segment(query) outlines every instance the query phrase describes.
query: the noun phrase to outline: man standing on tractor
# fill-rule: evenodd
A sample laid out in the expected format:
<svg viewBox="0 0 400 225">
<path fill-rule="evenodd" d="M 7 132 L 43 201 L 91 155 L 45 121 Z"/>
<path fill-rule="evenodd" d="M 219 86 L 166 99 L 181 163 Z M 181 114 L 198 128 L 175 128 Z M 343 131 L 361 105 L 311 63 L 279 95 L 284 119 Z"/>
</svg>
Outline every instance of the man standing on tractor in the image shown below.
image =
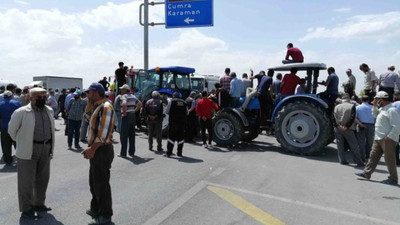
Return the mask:
<svg viewBox="0 0 400 225">
<path fill-rule="evenodd" d="M 372 101 L 374 98 L 376 94 L 376 88 L 378 80 L 378 79 L 375 74 L 375 73 L 372 69 L 371 70 L 367 64 L 364 63 L 359 66 L 360 70 L 365 73 L 364 80 L 364 94 L 369 96 L 370 101 Z"/>
<path fill-rule="evenodd" d="M 225 70 L 225 74 L 224 76 L 220 78 L 220 82 L 221 88 L 222 88 L 227 91 L 229 92 L 230 90 L 230 85 L 232 78 L 230 76 L 230 72 L 231 72 L 230 68 L 226 68 Z"/>
<path fill-rule="evenodd" d="M 318 83 L 327 87 L 325 92 L 321 93 L 320 96 L 323 99 L 328 102 L 328 109 L 329 115 L 331 115 L 335 106 L 335 102 L 338 96 L 339 92 L 338 93 L 339 80 L 338 76 L 335 74 L 335 70 L 332 66 L 327 69 L 328 75 L 328 77 L 326 81 L 320 82 Z"/>
<path fill-rule="evenodd" d="M 120 87 L 122 87 L 127 82 L 126 79 L 127 71 L 128 70 L 124 69 L 124 63 L 122 62 L 120 62 L 118 63 L 119 67 L 115 72 L 115 79 L 117 82 L 117 92 L 119 91 Z"/>
</svg>

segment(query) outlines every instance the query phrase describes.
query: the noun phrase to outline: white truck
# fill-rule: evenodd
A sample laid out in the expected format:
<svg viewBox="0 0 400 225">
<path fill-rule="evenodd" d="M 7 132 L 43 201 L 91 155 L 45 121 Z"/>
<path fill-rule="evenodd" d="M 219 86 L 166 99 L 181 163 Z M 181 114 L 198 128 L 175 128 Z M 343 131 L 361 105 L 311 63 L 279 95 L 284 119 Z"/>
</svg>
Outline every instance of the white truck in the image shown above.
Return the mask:
<svg viewBox="0 0 400 225">
<path fill-rule="evenodd" d="M 219 77 L 214 75 L 195 75 L 191 77 L 191 79 L 192 89 L 200 91 L 200 92 L 205 91 L 209 92 L 213 89 L 215 89 L 214 85 L 219 82 Z"/>
<path fill-rule="evenodd" d="M 40 86 L 46 89 L 50 89 L 50 88 L 54 89 L 58 89 L 60 90 L 64 88 L 74 88 L 78 87 L 78 88 L 82 89 L 83 85 L 83 79 L 81 78 L 66 77 L 52 76 L 33 76 L 33 82 L 28 86 L 33 86 L 35 85 Z"/>
</svg>

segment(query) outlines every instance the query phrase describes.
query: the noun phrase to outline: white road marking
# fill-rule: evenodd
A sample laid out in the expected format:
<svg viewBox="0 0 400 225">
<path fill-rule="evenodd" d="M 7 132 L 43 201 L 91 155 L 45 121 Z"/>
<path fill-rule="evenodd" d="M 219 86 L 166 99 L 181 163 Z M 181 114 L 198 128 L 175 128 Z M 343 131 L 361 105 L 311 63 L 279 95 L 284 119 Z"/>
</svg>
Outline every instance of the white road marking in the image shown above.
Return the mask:
<svg viewBox="0 0 400 225">
<path fill-rule="evenodd" d="M 356 218 L 358 219 L 367 220 L 377 223 L 391 225 L 400 225 L 400 223 L 378 218 L 372 217 L 365 215 L 350 212 L 337 209 L 331 207 L 327 207 L 314 204 L 295 200 L 267 194 L 251 191 L 224 185 L 212 183 L 208 183 L 206 184 L 210 185 L 223 188 L 248 194 L 267 198 L 283 202 L 301 206 L 303 207 L 307 207 L 324 211 L 331 213 L 334 213 L 343 215 Z"/>
<path fill-rule="evenodd" d="M 203 181 L 201 181 L 198 183 L 178 198 L 174 201 L 168 205 L 152 217 L 143 224 L 144 225 L 156 225 L 160 224 L 171 215 L 178 209 L 193 197 L 205 187 L 207 186 L 207 182 Z"/>
<path fill-rule="evenodd" d="M 212 172 L 209 176 L 210 177 L 215 177 L 219 175 L 225 171 L 227 169 L 223 168 L 218 168 Z"/>
</svg>

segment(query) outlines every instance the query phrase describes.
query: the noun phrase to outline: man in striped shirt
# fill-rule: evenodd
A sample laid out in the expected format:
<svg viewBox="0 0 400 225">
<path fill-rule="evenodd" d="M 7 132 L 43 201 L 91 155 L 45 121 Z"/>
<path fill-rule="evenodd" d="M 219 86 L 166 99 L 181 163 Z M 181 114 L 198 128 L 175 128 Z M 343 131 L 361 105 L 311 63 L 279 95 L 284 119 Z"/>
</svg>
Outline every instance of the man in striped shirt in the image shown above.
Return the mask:
<svg viewBox="0 0 400 225">
<path fill-rule="evenodd" d="M 94 104 L 94 108 L 93 113 L 89 121 L 89 136 L 88 145 L 89 147 L 82 152 L 85 158 L 90 160 L 89 181 L 90 189 L 92 196 L 90 209 L 85 212 L 95 220 L 95 224 L 102 224 L 111 223 L 111 216 L 113 215 L 111 189 L 109 182 L 110 178 L 110 169 L 114 156 L 114 152 L 112 142 L 112 135 L 114 127 L 115 117 L 115 113 L 112 105 L 105 97 L 105 91 L 103 86 L 98 83 L 92 83 L 88 89 L 88 100 Z"/>
</svg>

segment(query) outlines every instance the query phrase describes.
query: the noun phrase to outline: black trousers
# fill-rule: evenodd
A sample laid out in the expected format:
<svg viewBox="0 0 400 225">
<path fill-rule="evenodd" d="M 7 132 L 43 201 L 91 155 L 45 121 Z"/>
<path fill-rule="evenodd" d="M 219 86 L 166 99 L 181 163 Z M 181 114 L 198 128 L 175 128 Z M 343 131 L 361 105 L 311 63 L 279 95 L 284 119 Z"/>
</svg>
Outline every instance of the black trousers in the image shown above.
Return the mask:
<svg viewBox="0 0 400 225">
<path fill-rule="evenodd" d="M 92 195 L 91 206 L 90 208 L 92 212 L 102 216 L 113 216 L 112 203 L 112 199 L 110 183 L 110 170 L 112 162 L 114 157 L 114 152 L 113 147 L 110 143 L 109 145 L 105 145 L 98 148 L 94 156 L 90 161 L 89 178 L 90 191 Z"/>
<path fill-rule="evenodd" d="M 192 142 L 195 137 L 196 137 L 198 125 L 197 126 L 198 120 L 198 119 L 195 112 L 191 112 L 187 117 L 186 123 L 185 136 L 185 140 L 189 142 Z"/>
<path fill-rule="evenodd" d="M 212 120 L 210 119 L 205 120 L 205 121 L 202 119 L 200 119 L 200 122 L 201 132 L 203 144 L 206 144 L 206 128 L 209 136 L 209 139 L 208 144 L 211 144 L 212 140 Z"/>
<path fill-rule="evenodd" d="M 168 139 L 167 148 L 167 155 L 171 155 L 173 150 L 175 140 L 177 142 L 178 142 L 177 154 L 178 156 L 182 154 L 183 147 L 184 143 L 184 138 L 185 134 L 184 130 L 185 128 L 185 124 L 183 123 L 170 122 L 169 125 Z"/>
<path fill-rule="evenodd" d="M 268 94 L 258 94 L 258 97 L 260 105 L 260 118 L 261 124 L 266 124 L 267 120 L 270 119 L 272 113 L 273 107 L 273 101 L 272 97 Z"/>
<path fill-rule="evenodd" d="M 7 131 L 1 131 L 1 144 L 3 156 L 3 159 L 6 164 L 8 164 L 12 163 L 13 160 L 12 155 L 12 147 L 13 143 L 15 144 L 10 136 Z"/>
</svg>

